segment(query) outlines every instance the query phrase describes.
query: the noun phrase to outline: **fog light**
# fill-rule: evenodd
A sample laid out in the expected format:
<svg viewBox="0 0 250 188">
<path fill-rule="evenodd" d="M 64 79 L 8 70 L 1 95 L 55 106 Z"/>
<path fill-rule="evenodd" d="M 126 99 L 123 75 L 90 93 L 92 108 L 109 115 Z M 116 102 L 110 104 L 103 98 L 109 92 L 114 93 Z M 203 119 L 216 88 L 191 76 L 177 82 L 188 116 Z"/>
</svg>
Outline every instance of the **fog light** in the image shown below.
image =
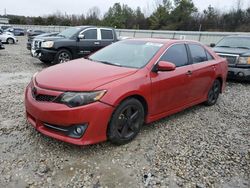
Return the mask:
<svg viewBox="0 0 250 188">
<path fill-rule="evenodd" d="M 238 75 L 239 77 L 243 77 L 244 75 L 244 73 L 243 72 L 239 72 Z"/>
<path fill-rule="evenodd" d="M 75 138 L 81 138 L 83 135 L 87 127 L 87 125 L 75 125 L 77 126 L 73 126 L 69 131 L 68 137 L 69 136 Z"/>
<path fill-rule="evenodd" d="M 76 135 L 77 134 L 81 134 L 83 131 L 81 127 L 76 127 L 75 130 Z"/>
</svg>

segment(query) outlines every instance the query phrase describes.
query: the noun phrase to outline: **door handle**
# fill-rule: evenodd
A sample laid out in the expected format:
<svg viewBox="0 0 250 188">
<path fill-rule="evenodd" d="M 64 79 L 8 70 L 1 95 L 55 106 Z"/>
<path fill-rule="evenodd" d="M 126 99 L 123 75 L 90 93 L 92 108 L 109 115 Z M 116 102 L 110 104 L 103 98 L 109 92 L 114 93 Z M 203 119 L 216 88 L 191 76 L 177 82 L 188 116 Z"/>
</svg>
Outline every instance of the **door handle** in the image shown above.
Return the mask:
<svg viewBox="0 0 250 188">
<path fill-rule="evenodd" d="M 186 73 L 186 75 L 192 75 L 192 71 L 190 70 L 189 69 Z"/>
<path fill-rule="evenodd" d="M 99 45 L 101 43 L 99 42 L 94 42 L 95 45 Z"/>
</svg>

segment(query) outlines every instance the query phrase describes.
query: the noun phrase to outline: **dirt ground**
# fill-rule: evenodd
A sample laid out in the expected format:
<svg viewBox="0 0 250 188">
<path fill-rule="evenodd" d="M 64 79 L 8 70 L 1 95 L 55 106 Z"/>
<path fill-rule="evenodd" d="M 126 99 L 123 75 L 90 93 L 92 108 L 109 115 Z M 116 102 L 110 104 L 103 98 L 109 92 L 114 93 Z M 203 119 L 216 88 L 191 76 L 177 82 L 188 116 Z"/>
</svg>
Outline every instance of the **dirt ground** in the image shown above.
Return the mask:
<svg viewBox="0 0 250 188">
<path fill-rule="evenodd" d="M 6 49 L 0 51 L 0 183 L 0 187 L 103 187 L 195 187 L 199 188 L 212 187 L 220 187 L 229 188 L 240 187 L 245 188 L 250 187 L 250 83 L 229 82 L 226 90 L 215 106 L 209 107 L 199 105 L 151 124 L 144 126 L 141 132 L 134 141 L 126 145 L 117 147 L 107 142 L 85 147 L 80 147 L 57 141 L 40 134 L 26 122 L 24 105 L 23 101 L 25 88 L 34 73 L 47 67 L 38 60 L 31 57 L 29 52 L 26 48 L 27 37 L 20 37 L 17 45 L 5 45 Z"/>
</svg>

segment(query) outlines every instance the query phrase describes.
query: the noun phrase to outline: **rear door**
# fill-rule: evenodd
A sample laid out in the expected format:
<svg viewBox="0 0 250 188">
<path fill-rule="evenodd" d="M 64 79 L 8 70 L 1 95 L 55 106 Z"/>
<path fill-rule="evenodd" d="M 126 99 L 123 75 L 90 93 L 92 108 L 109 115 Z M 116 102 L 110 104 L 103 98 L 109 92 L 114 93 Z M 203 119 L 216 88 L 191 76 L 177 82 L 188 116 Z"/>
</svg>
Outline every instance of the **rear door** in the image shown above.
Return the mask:
<svg viewBox="0 0 250 188">
<path fill-rule="evenodd" d="M 104 28 L 100 28 L 100 33 L 102 41 L 101 39 L 100 44 L 100 48 L 102 48 L 111 44 L 111 42 L 112 44 L 114 40 L 114 36 L 115 36 L 113 32 L 114 32 L 113 29 Z"/>
<path fill-rule="evenodd" d="M 216 73 L 216 62 L 210 53 L 202 46 L 198 44 L 192 43 L 193 44 L 188 44 L 188 47 L 191 60 L 193 64 L 192 89 L 190 90 L 192 99 L 193 101 L 201 99 L 201 98 L 206 97 L 208 90 L 210 87 L 215 77 Z"/>
<path fill-rule="evenodd" d="M 163 72 L 151 73 L 152 89 L 153 112 L 155 112 L 154 115 L 166 112 L 180 108 L 184 106 L 189 103 L 191 83 L 192 75 L 191 76 L 192 69 L 192 65 L 189 64 L 189 61 L 187 51 L 185 44 L 181 43 L 179 44 L 175 44 L 167 49 L 167 50 L 160 59 L 159 61 L 166 61 L 174 63 L 176 66 L 176 70 L 167 72 Z"/>
<path fill-rule="evenodd" d="M 82 34 L 84 35 L 84 39 L 79 39 L 78 44 L 78 48 L 79 50 L 78 55 L 81 56 L 85 56 L 89 55 L 94 52 L 100 49 L 100 41 L 101 39 L 98 33 L 98 29 L 96 28 L 91 28 L 83 30 L 80 34 Z"/>
</svg>

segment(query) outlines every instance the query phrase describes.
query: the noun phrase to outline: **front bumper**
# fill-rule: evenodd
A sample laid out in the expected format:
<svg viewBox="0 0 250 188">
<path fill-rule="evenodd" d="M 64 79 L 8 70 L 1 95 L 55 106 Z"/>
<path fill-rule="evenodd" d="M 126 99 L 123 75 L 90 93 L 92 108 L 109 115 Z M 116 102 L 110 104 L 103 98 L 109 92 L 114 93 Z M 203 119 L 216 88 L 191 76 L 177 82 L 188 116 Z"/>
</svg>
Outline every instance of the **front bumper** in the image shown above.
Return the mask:
<svg viewBox="0 0 250 188">
<path fill-rule="evenodd" d="M 227 78 L 229 79 L 236 80 L 246 81 L 250 81 L 250 67 L 230 67 L 229 65 L 228 70 L 228 74 Z"/>
<path fill-rule="evenodd" d="M 37 49 L 39 50 L 34 50 L 33 57 L 36 57 L 43 61 L 47 61 L 50 62 L 54 61 L 54 59 L 56 55 L 57 51 L 56 50 L 42 49 Z M 32 48 L 31 50 L 33 50 Z"/>
<path fill-rule="evenodd" d="M 26 114 L 28 122 L 38 131 L 47 136 L 66 142 L 78 145 L 86 145 L 93 144 L 107 140 L 106 130 L 113 111 L 113 107 L 106 104 L 100 102 L 96 102 L 91 104 L 79 107 L 74 108 L 70 108 L 64 104 L 60 104 L 51 102 L 41 102 L 37 101 L 32 97 L 30 85 L 25 90 L 25 100 Z M 46 124 L 56 125 L 67 128 L 77 125 L 82 124 L 87 125 L 85 132 L 81 138 L 73 138 L 54 130 L 47 127 Z"/>
</svg>

